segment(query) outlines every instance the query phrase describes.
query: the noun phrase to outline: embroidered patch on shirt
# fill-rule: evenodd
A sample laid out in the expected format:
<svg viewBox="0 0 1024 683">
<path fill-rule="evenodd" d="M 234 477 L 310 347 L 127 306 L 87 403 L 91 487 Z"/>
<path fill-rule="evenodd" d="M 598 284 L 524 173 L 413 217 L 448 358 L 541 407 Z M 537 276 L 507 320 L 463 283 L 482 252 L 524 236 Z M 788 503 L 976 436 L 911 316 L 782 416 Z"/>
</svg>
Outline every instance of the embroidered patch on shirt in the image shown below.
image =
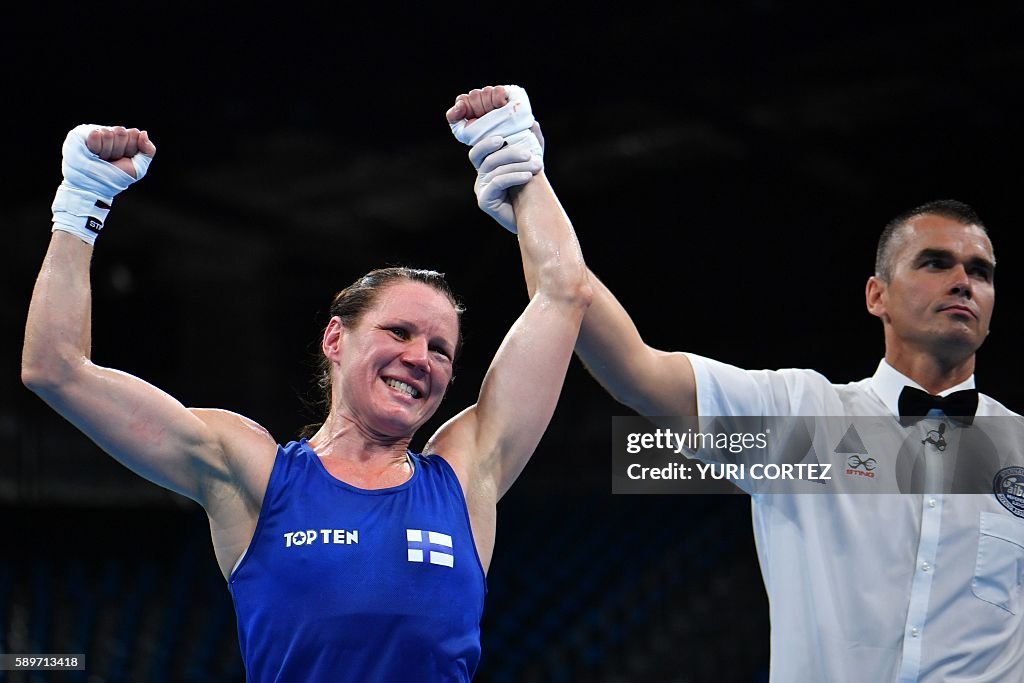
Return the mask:
<svg viewBox="0 0 1024 683">
<path fill-rule="evenodd" d="M 1015 466 L 1002 469 L 995 475 L 993 485 L 993 493 L 999 503 L 1017 517 L 1024 518 L 1024 467 Z"/>
<path fill-rule="evenodd" d="M 407 529 L 408 557 L 408 562 L 423 562 L 427 561 L 431 564 L 453 567 L 454 561 L 452 537 L 447 534 L 427 530 Z"/>
</svg>

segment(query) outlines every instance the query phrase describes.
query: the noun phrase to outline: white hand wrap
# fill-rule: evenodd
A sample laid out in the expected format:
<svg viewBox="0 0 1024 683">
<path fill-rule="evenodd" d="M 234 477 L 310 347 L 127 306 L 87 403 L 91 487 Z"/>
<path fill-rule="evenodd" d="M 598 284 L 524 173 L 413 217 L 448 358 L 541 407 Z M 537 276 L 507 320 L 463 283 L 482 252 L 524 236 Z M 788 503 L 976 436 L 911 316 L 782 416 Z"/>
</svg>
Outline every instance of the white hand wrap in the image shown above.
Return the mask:
<svg viewBox="0 0 1024 683">
<path fill-rule="evenodd" d="M 543 144 L 531 129 L 535 122 L 527 92 L 517 85 L 505 85 L 508 102 L 503 106 L 489 112 L 470 123 L 463 119 L 449 125 L 457 140 L 473 147 L 469 156 L 478 173 L 475 190 L 480 208 L 513 234 L 517 233 L 514 209 L 508 195 L 508 189 L 525 184 L 543 168 Z"/>
<path fill-rule="evenodd" d="M 93 244 L 109 212 L 114 196 L 145 175 L 153 157 L 139 152 L 131 158 L 136 174 L 135 178 L 89 151 L 86 145 L 87 134 L 101 126 L 83 123 L 69 132 L 62 147 L 63 158 L 62 169 L 64 180 L 58 188 L 51 208 L 53 213 L 53 230 L 62 230 L 73 234 L 89 244 Z"/>
<path fill-rule="evenodd" d="M 531 105 L 525 89 L 515 85 L 505 85 L 505 89 L 508 101 L 505 105 L 486 114 L 470 123 L 463 119 L 450 125 L 453 133 L 460 142 L 472 146 L 491 136 L 503 137 L 507 146 L 525 150 L 543 160 L 543 148 L 530 129 L 534 122 Z"/>
</svg>

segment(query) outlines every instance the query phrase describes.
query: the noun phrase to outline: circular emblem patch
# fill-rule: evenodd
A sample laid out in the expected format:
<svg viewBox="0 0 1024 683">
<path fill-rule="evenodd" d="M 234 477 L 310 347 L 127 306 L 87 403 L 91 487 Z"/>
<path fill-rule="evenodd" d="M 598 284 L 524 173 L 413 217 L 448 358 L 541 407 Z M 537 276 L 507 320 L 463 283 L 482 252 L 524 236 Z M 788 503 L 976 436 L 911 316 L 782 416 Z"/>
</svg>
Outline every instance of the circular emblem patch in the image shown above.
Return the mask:
<svg viewBox="0 0 1024 683">
<path fill-rule="evenodd" d="M 1017 517 L 1024 518 L 1024 467 L 1015 466 L 1002 469 L 994 476 L 993 491 L 995 497 L 999 503 Z"/>
</svg>

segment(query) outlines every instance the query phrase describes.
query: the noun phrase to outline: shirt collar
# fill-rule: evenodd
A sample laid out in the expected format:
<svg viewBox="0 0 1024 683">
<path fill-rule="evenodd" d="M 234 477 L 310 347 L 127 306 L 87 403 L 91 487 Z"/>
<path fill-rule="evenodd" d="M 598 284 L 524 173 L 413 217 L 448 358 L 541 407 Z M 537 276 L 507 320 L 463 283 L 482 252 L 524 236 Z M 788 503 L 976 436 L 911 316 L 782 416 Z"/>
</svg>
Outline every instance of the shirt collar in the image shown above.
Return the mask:
<svg viewBox="0 0 1024 683">
<path fill-rule="evenodd" d="M 895 369 L 883 358 L 880 362 L 876 371 L 870 380 L 871 389 L 885 405 L 894 416 L 899 416 L 898 403 L 899 397 L 903 387 L 908 385 L 924 391 L 922 386 Z M 939 395 L 944 397 L 955 391 L 975 388 L 975 380 L 973 374 L 963 382 L 940 392 Z"/>
</svg>

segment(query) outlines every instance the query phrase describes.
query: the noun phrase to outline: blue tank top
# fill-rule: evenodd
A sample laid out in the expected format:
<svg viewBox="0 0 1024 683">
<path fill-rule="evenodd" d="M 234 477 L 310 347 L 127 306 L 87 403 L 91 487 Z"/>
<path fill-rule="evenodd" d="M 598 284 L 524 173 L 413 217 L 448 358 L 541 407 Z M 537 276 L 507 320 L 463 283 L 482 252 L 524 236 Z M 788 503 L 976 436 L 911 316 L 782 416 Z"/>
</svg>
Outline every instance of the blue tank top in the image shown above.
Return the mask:
<svg viewBox="0 0 1024 683">
<path fill-rule="evenodd" d="M 253 538 L 243 558 L 228 579 L 236 611 L 240 646 L 248 681 L 282 683 L 424 681 L 470 681 L 480 659 L 480 624 L 486 587 L 483 570 L 476 551 L 463 492 L 453 470 L 442 457 L 410 454 L 414 474 L 407 482 L 392 488 L 366 491 L 347 484 L 330 475 L 304 439 L 278 449 Z"/>
</svg>

